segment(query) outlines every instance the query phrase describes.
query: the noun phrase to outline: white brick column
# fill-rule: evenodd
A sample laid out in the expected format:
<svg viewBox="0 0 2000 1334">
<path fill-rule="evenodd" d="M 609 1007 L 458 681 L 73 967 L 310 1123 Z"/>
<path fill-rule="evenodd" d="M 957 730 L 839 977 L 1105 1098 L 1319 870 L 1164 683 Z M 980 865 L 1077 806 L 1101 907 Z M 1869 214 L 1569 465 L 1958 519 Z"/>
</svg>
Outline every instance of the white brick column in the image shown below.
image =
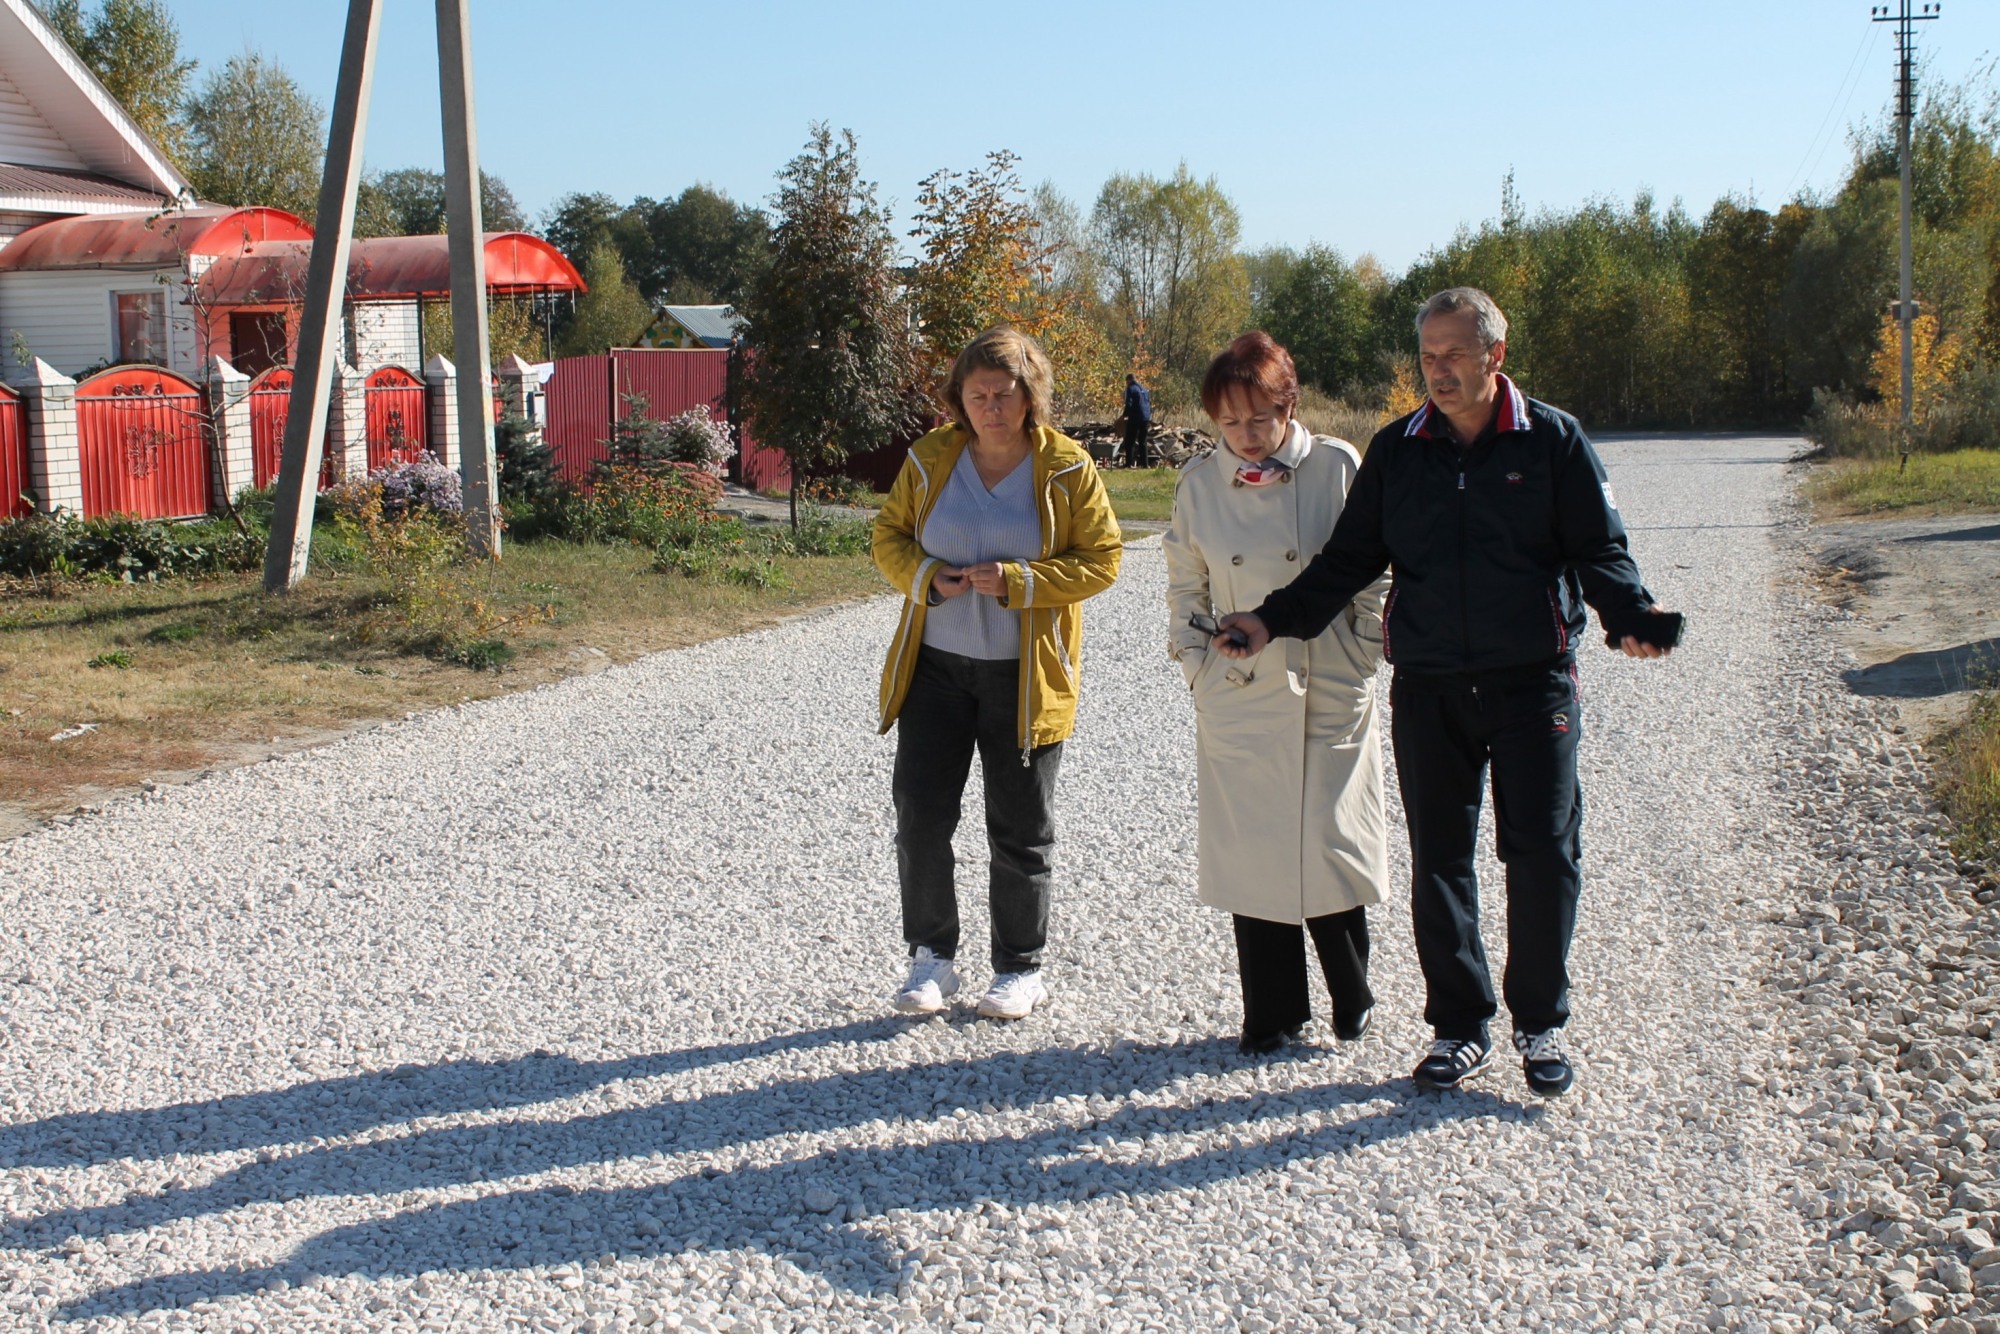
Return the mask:
<svg viewBox="0 0 2000 1334">
<path fill-rule="evenodd" d="M 336 362 L 331 383 L 325 455 L 333 460 L 333 472 L 336 480 L 361 479 L 368 471 L 365 376 L 353 366 Z"/>
<path fill-rule="evenodd" d="M 456 396 L 456 371 L 452 362 L 439 353 L 425 366 L 424 377 L 426 382 L 429 419 L 429 449 L 444 465 L 459 471 L 462 465 Z"/>
<path fill-rule="evenodd" d="M 29 483 L 40 512 L 83 514 L 83 495 L 75 393 L 76 381 L 62 374 L 40 358 L 35 358 L 25 377 L 16 382 L 28 413 Z"/>
<path fill-rule="evenodd" d="M 250 379 L 218 354 L 207 368 L 210 412 L 215 436 L 215 468 L 212 472 L 212 503 L 217 507 L 227 504 L 243 491 L 254 485 L 254 466 L 251 415 L 249 400 Z"/>
<path fill-rule="evenodd" d="M 495 368 L 499 383 L 499 407 L 502 414 L 528 419 L 530 394 L 536 386 L 536 373 L 533 367 L 517 354 L 512 354 Z M 535 433 L 539 437 L 541 423 L 535 422 Z"/>
</svg>

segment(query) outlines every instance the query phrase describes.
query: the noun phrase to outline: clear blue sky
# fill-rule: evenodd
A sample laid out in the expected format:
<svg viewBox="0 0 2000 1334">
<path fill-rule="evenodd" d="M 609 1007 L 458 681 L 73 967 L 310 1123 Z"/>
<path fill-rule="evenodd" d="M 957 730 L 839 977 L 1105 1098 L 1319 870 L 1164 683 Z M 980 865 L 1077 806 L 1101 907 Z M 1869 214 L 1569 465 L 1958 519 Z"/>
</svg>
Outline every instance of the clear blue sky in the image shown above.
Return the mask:
<svg viewBox="0 0 2000 1334">
<path fill-rule="evenodd" d="M 1769 203 L 1837 182 L 1847 161 L 1846 127 L 1884 108 L 1893 80 L 1891 35 L 1852 0 L 1688 0 L 1672 5 L 1545 0 L 1531 5 L 1427 3 L 1103 4 L 1022 0 L 1003 6 L 731 0 L 472 0 L 481 155 L 533 215 L 570 190 L 665 197 L 698 180 L 759 204 L 815 119 L 857 132 L 865 171 L 903 214 L 920 178 L 938 167 L 969 168 L 995 147 L 1018 152 L 1027 183 L 1049 179 L 1087 211 L 1107 175 L 1120 171 L 1212 173 L 1241 208 L 1246 245 L 1324 243 L 1401 268 L 1458 228 L 1498 214 L 1501 178 L 1511 168 L 1526 206 L 1567 208 L 1600 194 L 1628 201 L 1641 187 L 1700 213 L 1725 192 Z M 169 0 L 187 52 L 209 70 L 248 46 L 272 56 L 324 104 L 332 100 L 345 7 L 339 0 Z M 366 154 L 370 168 L 441 165 L 433 7 L 424 0 L 388 0 Z M 1957 82 L 2000 52 L 2000 3 L 1946 0 L 1942 20 L 1919 26 L 1933 79 Z"/>
</svg>

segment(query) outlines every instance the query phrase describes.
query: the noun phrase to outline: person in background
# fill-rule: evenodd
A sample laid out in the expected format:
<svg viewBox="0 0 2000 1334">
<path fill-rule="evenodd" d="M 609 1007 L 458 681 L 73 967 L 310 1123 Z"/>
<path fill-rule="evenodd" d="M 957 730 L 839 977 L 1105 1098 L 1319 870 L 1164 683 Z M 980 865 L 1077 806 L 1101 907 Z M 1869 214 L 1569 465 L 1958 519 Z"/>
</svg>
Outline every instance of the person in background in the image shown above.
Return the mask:
<svg viewBox="0 0 2000 1334">
<path fill-rule="evenodd" d="M 1581 798 L 1576 768 L 1582 726 L 1575 651 L 1587 629 L 1585 602 L 1597 610 L 1609 646 L 1641 659 L 1666 656 L 1680 636 L 1680 618 L 1659 608 L 1640 578 L 1604 467 L 1574 417 L 1525 396 L 1503 372 L 1508 323 L 1487 293 L 1462 286 L 1433 294 L 1415 315 L 1427 402 L 1377 432 L 1330 539 L 1300 575 L 1253 610 L 1224 616 L 1213 647 L 1232 658 L 1254 659 L 1274 637 L 1313 638 L 1388 567 L 1395 575 L 1382 618 L 1385 655 L 1392 664 L 1393 746 L 1413 857 L 1412 919 L 1435 1040 L 1412 1074 L 1420 1088 L 1452 1089 L 1490 1064 L 1488 1022 L 1498 1013 L 1480 930 L 1475 854 L 1483 786 L 1490 770 L 1499 856 L 1506 870 L 1508 960 L 1503 986 L 1527 1085 L 1542 1097 L 1563 1094 L 1574 1084 L 1574 1066 L 1560 1038 L 1569 1016 L 1568 958 L 1580 889 Z"/>
<path fill-rule="evenodd" d="M 1151 408 L 1149 391 L 1134 375 L 1127 373 L 1123 412 L 1124 431 L 1122 449 L 1128 465 L 1134 467 L 1146 467 L 1149 462 L 1147 439 L 1151 428 Z"/>
<path fill-rule="evenodd" d="M 898 728 L 892 791 L 908 975 L 892 1003 L 903 1013 L 936 1013 L 961 987 L 955 958 L 960 941 L 952 841 L 974 752 L 981 759 L 990 864 L 992 982 L 976 1007 L 987 1018 L 1023 1019 L 1047 996 L 1040 970 L 1049 917 L 1056 788 L 1063 741 L 1072 730 L 1080 686 L 1082 601 L 1114 583 L 1122 554 L 1121 534 L 1095 465 L 1080 444 L 1050 427 L 1054 374 L 1044 351 L 1028 336 L 1004 325 L 977 336 L 956 359 L 942 394 L 954 421 L 913 444 L 872 529 L 874 564 L 905 600 L 880 683 L 880 729 Z"/>
<path fill-rule="evenodd" d="M 1192 690 L 1197 734 L 1199 894 L 1202 902 L 1232 913 L 1244 1007 L 1240 1046 L 1247 1053 L 1271 1052 L 1298 1035 L 1311 1013 L 1305 939 L 1309 933 L 1329 988 L 1335 1037 L 1358 1041 L 1367 1031 L 1374 1000 L 1368 981 L 1367 905 L 1380 901 L 1388 875 L 1381 726 L 1371 683 L 1381 659 L 1380 611 L 1386 579 L 1363 589 L 1310 640 L 1290 640 L 1254 658 L 1235 663 L 1210 648 L 1212 616 L 1255 606 L 1299 571 L 1302 554 L 1317 550 L 1331 533 L 1362 460 L 1346 440 L 1311 434 L 1294 416 L 1300 389 L 1291 355 L 1264 332 L 1241 336 L 1211 362 L 1201 387 L 1202 404 L 1221 432 L 1222 447 L 1187 464 L 1180 473 L 1164 549 L 1168 571 L 1169 647 Z"/>
</svg>

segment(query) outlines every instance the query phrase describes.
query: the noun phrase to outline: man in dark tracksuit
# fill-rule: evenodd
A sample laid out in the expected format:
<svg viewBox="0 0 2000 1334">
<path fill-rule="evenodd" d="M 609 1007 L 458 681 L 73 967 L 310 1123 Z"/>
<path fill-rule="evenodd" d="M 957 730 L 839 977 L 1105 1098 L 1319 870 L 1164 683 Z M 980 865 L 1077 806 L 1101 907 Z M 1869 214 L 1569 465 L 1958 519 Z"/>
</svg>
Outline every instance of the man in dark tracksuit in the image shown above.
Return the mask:
<svg viewBox="0 0 2000 1334">
<path fill-rule="evenodd" d="M 1254 611 L 1224 617 L 1216 647 L 1233 657 L 1249 657 L 1274 637 L 1311 638 L 1387 567 L 1395 573 L 1384 611 L 1384 654 L 1392 664 L 1393 745 L 1413 852 L 1412 915 L 1435 1041 L 1414 1073 L 1419 1086 L 1447 1089 L 1485 1068 L 1492 1050 L 1486 1025 L 1498 1012 L 1479 929 L 1474 859 L 1482 782 L 1491 765 L 1500 858 L 1506 866 L 1508 953 L 1504 990 L 1529 1086 L 1542 1095 L 1561 1094 L 1574 1080 L 1559 1034 L 1568 1017 L 1566 964 L 1579 892 L 1581 802 L 1575 761 L 1582 731 L 1574 656 L 1588 625 L 1584 602 L 1596 608 L 1610 644 L 1638 658 L 1665 656 L 1674 634 L 1639 577 L 1602 463 L 1573 417 L 1525 397 L 1501 371 L 1506 321 L 1485 293 L 1457 287 L 1430 298 L 1416 317 L 1429 401 L 1375 435 L 1328 543 L 1300 575 Z"/>
<path fill-rule="evenodd" d="M 1149 463 L 1147 439 L 1150 429 L 1151 412 L 1149 390 L 1128 373 L 1123 406 L 1124 432 L 1122 450 L 1129 465 L 1135 467 L 1144 467 Z"/>
</svg>

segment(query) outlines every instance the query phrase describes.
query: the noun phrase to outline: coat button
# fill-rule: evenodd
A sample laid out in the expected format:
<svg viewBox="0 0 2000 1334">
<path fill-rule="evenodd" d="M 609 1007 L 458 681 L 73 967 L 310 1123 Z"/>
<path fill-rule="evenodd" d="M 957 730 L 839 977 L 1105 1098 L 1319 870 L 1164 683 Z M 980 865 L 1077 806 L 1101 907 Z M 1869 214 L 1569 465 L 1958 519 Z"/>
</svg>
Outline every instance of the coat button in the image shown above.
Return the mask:
<svg viewBox="0 0 2000 1334">
<path fill-rule="evenodd" d="M 1291 480 L 1291 473 L 1288 471 L 1280 475 L 1280 484 L 1288 484 Z"/>
<path fill-rule="evenodd" d="M 1240 553 L 1232 556 L 1231 561 L 1232 565 L 1241 565 L 1244 558 Z"/>
<path fill-rule="evenodd" d="M 1286 561 L 1296 561 L 1298 553 L 1294 550 L 1288 550 L 1285 554 Z"/>
</svg>

